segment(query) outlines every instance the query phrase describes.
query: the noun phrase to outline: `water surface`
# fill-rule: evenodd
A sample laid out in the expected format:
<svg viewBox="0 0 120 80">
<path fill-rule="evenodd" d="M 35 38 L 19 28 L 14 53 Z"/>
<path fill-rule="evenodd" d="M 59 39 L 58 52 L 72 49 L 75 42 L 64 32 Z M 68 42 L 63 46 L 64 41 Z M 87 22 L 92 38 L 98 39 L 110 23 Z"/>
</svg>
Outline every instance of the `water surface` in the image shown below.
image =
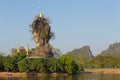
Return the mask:
<svg viewBox="0 0 120 80">
<path fill-rule="evenodd" d="M 88 74 L 74 75 L 65 75 L 67 76 L 63 75 L 56 75 L 58 76 L 54 75 L 50 75 L 46 74 L 46 75 L 39 76 L 35 75 L 30 75 L 27 77 L 20 77 L 18 78 L 12 77 L 0 78 L 0 80 L 120 80 L 120 75 L 118 74 Z"/>
</svg>

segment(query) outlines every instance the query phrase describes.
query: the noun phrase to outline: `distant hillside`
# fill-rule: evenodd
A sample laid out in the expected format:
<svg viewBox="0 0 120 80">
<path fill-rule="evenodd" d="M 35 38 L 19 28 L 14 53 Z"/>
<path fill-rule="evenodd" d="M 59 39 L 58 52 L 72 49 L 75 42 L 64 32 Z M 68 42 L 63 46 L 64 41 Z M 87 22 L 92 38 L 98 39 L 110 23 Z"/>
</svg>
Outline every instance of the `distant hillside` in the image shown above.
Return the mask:
<svg viewBox="0 0 120 80">
<path fill-rule="evenodd" d="M 70 53 L 75 56 L 80 56 L 81 55 L 85 57 L 86 59 L 90 59 L 93 58 L 93 55 L 91 51 L 89 46 L 85 46 L 79 49 L 74 49 L 74 50 L 67 53 Z"/>
<path fill-rule="evenodd" d="M 113 43 L 115 44 L 111 44 L 107 50 L 101 51 L 103 52 L 99 55 L 104 56 L 120 56 L 120 43 Z"/>
</svg>

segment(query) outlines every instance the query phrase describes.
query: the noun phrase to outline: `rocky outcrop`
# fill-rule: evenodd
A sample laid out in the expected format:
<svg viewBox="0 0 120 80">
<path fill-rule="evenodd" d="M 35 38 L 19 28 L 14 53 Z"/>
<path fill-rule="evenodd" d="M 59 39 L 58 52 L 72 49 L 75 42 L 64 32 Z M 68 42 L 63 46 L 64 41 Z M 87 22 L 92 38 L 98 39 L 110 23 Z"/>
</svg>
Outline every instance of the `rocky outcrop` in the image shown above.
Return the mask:
<svg viewBox="0 0 120 80">
<path fill-rule="evenodd" d="M 90 59 L 94 57 L 91 51 L 89 46 L 84 46 L 84 47 L 77 49 L 73 49 L 75 50 L 68 52 L 71 53 L 76 56 L 81 55 L 85 57 L 86 59 Z"/>
<path fill-rule="evenodd" d="M 108 48 L 107 50 L 102 51 L 100 55 L 103 56 L 120 56 L 120 43 L 113 43 L 115 44 L 111 44 Z"/>
<path fill-rule="evenodd" d="M 51 45 L 50 47 L 49 41 L 53 36 L 53 32 L 51 32 L 51 28 L 49 24 L 49 22 L 45 17 L 44 19 L 44 15 L 43 17 L 41 12 L 40 15 L 41 16 L 36 16 L 36 17 L 33 22 L 31 26 L 30 26 L 33 36 L 33 38 L 36 44 L 36 48 L 34 50 L 31 54 L 32 55 L 36 55 L 41 57 L 52 58 L 54 56 L 52 52 Z"/>
</svg>

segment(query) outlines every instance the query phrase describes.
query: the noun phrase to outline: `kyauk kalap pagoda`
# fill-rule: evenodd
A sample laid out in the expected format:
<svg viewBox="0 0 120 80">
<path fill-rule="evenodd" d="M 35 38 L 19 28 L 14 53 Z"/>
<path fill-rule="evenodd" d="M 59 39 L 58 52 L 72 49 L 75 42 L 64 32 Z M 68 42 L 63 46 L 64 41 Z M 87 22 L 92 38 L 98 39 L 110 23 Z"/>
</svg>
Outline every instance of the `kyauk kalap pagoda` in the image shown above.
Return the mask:
<svg viewBox="0 0 120 80">
<path fill-rule="evenodd" d="M 48 58 L 52 58 L 54 56 L 52 52 L 52 48 L 49 42 L 49 41 L 53 36 L 54 38 L 54 34 L 55 33 L 51 32 L 51 26 L 49 24 L 49 20 L 44 17 L 42 13 L 42 10 L 39 15 L 37 15 L 30 26 L 32 34 L 33 34 L 33 38 L 36 45 L 36 47 L 32 52 L 30 55 L 31 57 L 32 55 Z"/>
</svg>

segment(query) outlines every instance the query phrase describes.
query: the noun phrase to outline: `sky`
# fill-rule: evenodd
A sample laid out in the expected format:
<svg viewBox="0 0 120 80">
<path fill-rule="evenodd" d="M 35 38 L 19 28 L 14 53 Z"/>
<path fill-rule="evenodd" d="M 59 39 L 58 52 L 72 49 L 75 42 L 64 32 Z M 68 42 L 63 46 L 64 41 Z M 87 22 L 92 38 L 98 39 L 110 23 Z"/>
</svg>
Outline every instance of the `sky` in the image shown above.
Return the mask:
<svg viewBox="0 0 120 80">
<path fill-rule="evenodd" d="M 11 48 L 17 48 L 18 46 L 22 46 L 26 47 L 27 43 L 29 43 L 30 47 L 33 48 L 35 47 L 35 44 L 31 37 L 33 37 L 30 31 L 29 25 L 31 24 L 35 16 L 40 13 L 40 7 L 42 10 L 42 12 L 44 16 L 49 18 L 51 23 L 50 24 L 51 27 L 53 32 L 54 32 L 56 37 L 55 40 L 51 41 L 50 42 L 53 47 L 58 48 L 63 52 L 61 53 L 65 53 L 72 50 L 76 48 L 80 48 L 86 45 L 89 45 L 93 53 L 93 55 L 96 55 L 100 53 L 104 50 L 108 48 L 109 45 L 118 42 L 120 42 L 120 0 L 0 0 L 0 51 L 10 55 Z"/>
</svg>

